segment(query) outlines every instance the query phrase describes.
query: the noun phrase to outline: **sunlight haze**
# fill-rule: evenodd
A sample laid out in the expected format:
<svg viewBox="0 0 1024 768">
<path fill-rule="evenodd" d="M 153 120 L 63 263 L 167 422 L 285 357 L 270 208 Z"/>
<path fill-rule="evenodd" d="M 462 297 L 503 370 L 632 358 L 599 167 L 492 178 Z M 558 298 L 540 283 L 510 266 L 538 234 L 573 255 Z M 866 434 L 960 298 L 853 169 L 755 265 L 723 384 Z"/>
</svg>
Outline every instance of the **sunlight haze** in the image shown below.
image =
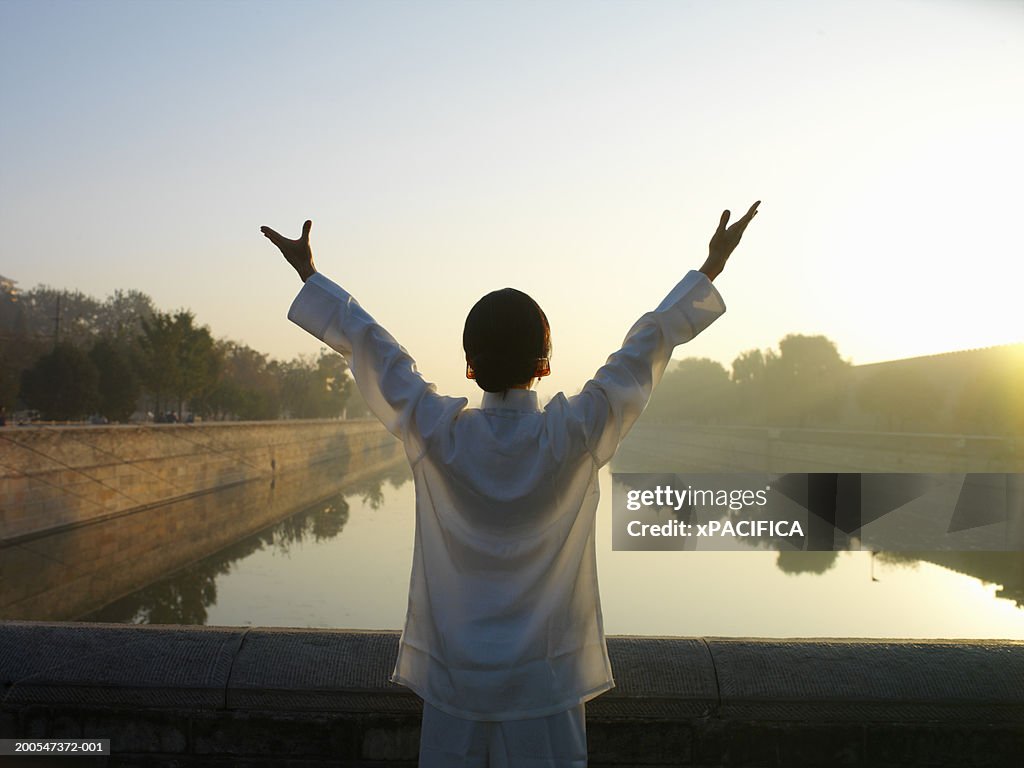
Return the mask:
<svg viewBox="0 0 1024 768">
<path fill-rule="evenodd" d="M 511 285 L 533 295 L 551 320 L 554 374 L 540 385 L 541 396 L 577 391 L 645 310 L 653 309 L 687 270 L 699 268 L 723 208 L 739 217 L 759 198 L 761 209 L 717 284 L 728 314 L 675 356 L 708 356 L 727 365 L 744 349 L 774 347 L 785 333 L 826 334 L 854 364 L 1024 340 L 1019 297 L 1024 255 L 1016 225 L 1024 199 L 1024 3 L 1007 1 L 418 3 L 0 2 L 0 227 L 5 232 L 0 271 L 23 291 L 41 283 L 104 297 L 119 287 L 142 290 L 162 309 L 188 308 L 214 332 L 283 359 L 323 346 L 285 319 L 300 281 L 258 229 L 263 224 L 296 238 L 305 217 L 313 219 L 312 243 L 318 269 L 350 291 L 414 356 L 422 373 L 447 393 L 477 396 L 463 376 L 462 323 L 473 302 L 493 289 Z"/>
</svg>

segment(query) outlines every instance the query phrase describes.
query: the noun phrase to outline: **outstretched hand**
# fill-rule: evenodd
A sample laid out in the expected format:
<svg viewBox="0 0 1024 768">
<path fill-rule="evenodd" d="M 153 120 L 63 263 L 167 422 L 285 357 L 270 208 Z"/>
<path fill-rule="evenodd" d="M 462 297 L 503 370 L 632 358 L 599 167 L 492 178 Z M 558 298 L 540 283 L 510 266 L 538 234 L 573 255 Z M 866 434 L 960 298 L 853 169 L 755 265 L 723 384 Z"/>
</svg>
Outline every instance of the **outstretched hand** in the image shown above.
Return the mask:
<svg viewBox="0 0 1024 768">
<path fill-rule="evenodd" d="M 731 214 L 729 210 L 725 210 L 721 216 L 720 223 L 709 244 L 709 255 L 704 265 L 700 270 L 712 280 L 723 270 L 726 262 L 731 254 L 738 244 L 747 226 L 756 214 L 760 201 L 756 201 L 744 216 L 731 226 L 727 226 Z"/>
<path fill-rule="evenodd" d="M 265 226 L 261 227 L 261 231 L 281 252 L 289 263 L 295 268 L 304 283 L 316 271 L 309 242 L 309 236 L 312 224 L 311 220 L 305 220 L 300 238 L 293 240 L 284 237 L 271 228 Z"/>
</svg>

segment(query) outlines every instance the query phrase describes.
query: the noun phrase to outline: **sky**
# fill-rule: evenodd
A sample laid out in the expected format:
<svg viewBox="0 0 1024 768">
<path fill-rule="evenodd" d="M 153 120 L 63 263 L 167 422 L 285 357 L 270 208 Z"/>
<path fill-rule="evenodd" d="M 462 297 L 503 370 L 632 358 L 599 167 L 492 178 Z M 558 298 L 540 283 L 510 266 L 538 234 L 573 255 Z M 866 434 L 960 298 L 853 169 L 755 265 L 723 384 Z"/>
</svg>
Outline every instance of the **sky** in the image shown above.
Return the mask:
<svg viewBox="0 0 1024 768">
<path fill-rule="evenodd" d="M 280 359 L 317 352 L 323 345 L 285 318 L 301 282 L 258 229 L 266 224 L 294 238 L 308 217 L 319 271 L 346 288 L 413 354 L 422 373 L 445 393 L 475 396 L 475 385 L 463 379 L 462 324 L 479 296 L 506 285 L 528 292 L 543 306 L 553 328 L 552 376 L 540 385 L 541 397 L 578 391 L 642 313 L 655 307 L 687 270 L 699 268 L 723 208 L 739 216 L 758 198 L 761 209 L 716 284 L 729 309 L 721 319 L 674 357 L 703 356 L 728 364 L 745 349 L 774 347 L 786 333 L 825 334 L 855 364 L 1024 340 L 1020 306 L 1024 256 L 1018 224 L 1024 204 L 1024 3 L 1018 0 L 625 2 L 125 2 L 0 0 L 0 272 L 26 290 L 41 283 L 103 298 L 119 287 L 145 291 L 161 309 L 189 308 L 218 337 L 233 338 Z"/>
</svg>

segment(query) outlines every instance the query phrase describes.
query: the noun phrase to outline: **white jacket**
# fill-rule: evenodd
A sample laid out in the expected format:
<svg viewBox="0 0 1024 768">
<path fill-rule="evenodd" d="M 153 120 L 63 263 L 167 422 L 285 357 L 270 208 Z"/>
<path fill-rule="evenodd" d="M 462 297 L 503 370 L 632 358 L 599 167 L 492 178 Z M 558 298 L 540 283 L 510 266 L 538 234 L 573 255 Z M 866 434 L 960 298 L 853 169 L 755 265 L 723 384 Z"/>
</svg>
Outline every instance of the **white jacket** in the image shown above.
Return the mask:
<svg viewBox="0 0 1024 768">
<path fill-rule="evenodd" d="M 598 473 L 643 410 L 676 345 L 691 340 L 726 310 L 721 297 L 704 274 L 691 270 L 654 311 L 646 313 L 631 328 L 623 344 L 576 396 L 555 395 L 542 411 L 533 390 L 509 390 L 506 397 L 485 392 L 480 408 L 469 408 L 467 399 L 442 396 L 419 374 L 410 355 L 347 292 L 318 272 L 308 279 L 290 308 L 288 318 L 343 355 L 369 408 L 403 444 L 414 474 L 416 502 L 415 541 L 407 616 L 392 680 L 407 686 L 432 705 L 454 716 L 477 720 L 505 720 L 541 717 L 571 708 L 614 686 L 606 648 L 598 587 L 594 530 L 599 495 Z"/>
</svg>

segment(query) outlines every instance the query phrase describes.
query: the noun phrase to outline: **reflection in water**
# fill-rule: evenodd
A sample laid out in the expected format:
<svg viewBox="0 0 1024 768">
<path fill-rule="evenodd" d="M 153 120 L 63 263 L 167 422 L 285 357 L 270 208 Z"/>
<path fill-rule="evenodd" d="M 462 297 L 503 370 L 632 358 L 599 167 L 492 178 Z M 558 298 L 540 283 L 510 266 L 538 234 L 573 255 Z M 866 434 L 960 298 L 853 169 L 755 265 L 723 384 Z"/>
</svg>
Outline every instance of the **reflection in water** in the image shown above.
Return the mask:
<svg viewBox="0 0 1024 768">
<path fill-rule="evenodd" d="M 86 621 L 151 624 L 207 624 L 209 608 L 217 602 L 217 578 L 230 573 L 235 563 L 270 547 L 287 556 L 294 546 L 306 542 L 320 543 L 334 538 L 341 534 L 349 519 L 350 507 L 347 496 L 361 497 L 364 506 L 377 511 L 384 502 L 384 485 L 386 481 L 394 488 L 399 488 L 410 477 L 403 464 L 390 470 L 358 482 L 346 484 L 345 488 L 327 499 L 308 506 L 274 525 L 234 543 L 202 561 L 186 568 L 170 577 L 125 597 L 81 618 Z"/>
<path fill-rule="evenodd" d="M 834 551 L 780 551 L 776 561 L 778 569 L 784 573 L 795 574 L 810 573 L 823 574 L 834 566 L 837 561 L 838 553 Z"/>
<path fill-rule="evenodd" d="M 172 577 L 145 588 L 81 618 L 86 621 L 150 624 L 206 624 L 208 607 L 217 601 L 217 577 L 230 572 L 233 563 L 269 546 L 277 546 L 287 553 L 290 545 L 310 537 L 317 541 L 332 538 L 340 533 L 348 519 L 349 505 L 341 493 L 329 499 L 311 506 L 272 527 L 231 545 L 210 558 L 186 568 Z"/>
<path fill-rule="evenodd" d="M 892 564 L 896 567 L 917 568 L 920 563 L 931 563 L 955 572 L 964 574 L 980 580 L 985 583 L 1000 586 L 995 592 L 997 598 L 1012 601 L 1019 608 L 1024 609 L 1024 552 L 985 552 L 967 551 L 961 552 L 937 551 L 935 552 L 886 552 L 878 553 L 878 560 Z"/>
<path fill-rule="evenodd" d="M 989 552 L 966 551 L 888 552 L 867 552 L 870 557 L 870 579 L 876 582 L 881 580 L 875 576 L 875 561 L 890 568 L 916 570 L 923 563 L 929 563 L 976 579 L 985 584 L 998 586 L 994 594 L 997 599 L 1012 601 L 1016 607 L 1024 609 L 1024 553 L 995 551 Z M 838 564 L 839 553 L 822 551 L 779 551 L 776 562 L 780 571 L 791 574 L 823 574 Z"/>
</svg>

